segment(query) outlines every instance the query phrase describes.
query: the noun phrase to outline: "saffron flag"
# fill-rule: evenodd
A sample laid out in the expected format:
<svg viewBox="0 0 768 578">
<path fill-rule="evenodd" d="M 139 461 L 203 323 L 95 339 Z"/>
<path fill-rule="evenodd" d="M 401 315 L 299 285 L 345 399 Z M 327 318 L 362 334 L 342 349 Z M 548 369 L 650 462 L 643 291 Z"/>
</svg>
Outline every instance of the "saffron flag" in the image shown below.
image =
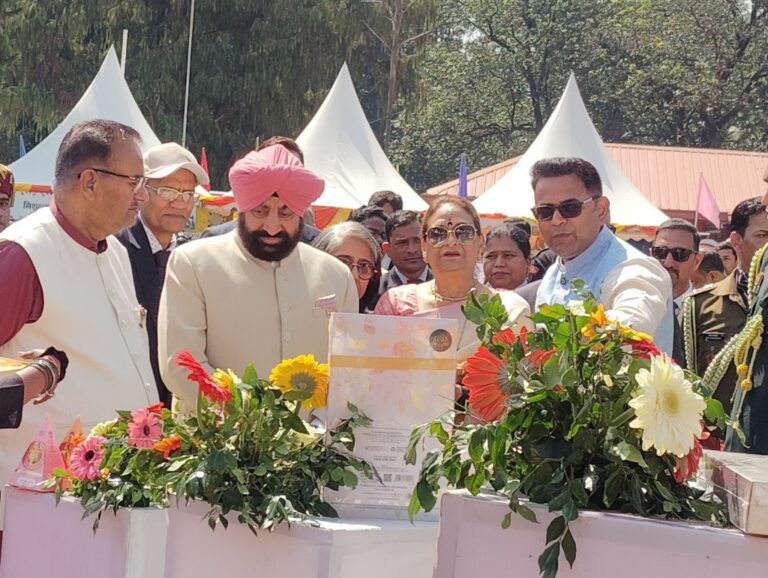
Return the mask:
<svg viewBox="0 0 768 578">
<path fill-rule="evenodd" d="M 205 147 L 202 147 L 201 157 L 200 164 L 205 171 L 210 177 L 208 166 L 207 156 Z M 206 185 L 202 185 L 205 190 L 210 191 L 211 189 L 210 183 Z"/>
<path fill-rule="evenodd" d="M 461 153 L 460 158 L 459 177 L 458 196 L 460 197 L 467 198 L 468 194 L 468 186 L 467 165 L 467 161 L 465 153 Z"/>
<path fill-rule="evenodd" d="M 701 173 L 699 183 L 697 198 L 697 206 L 696 210 L 698 214 L 706 219 L 713 224 L 716 228 L 720 229 L 720 211 L 715 198 L 704 178 L 703 173 Z"/>
</svg>

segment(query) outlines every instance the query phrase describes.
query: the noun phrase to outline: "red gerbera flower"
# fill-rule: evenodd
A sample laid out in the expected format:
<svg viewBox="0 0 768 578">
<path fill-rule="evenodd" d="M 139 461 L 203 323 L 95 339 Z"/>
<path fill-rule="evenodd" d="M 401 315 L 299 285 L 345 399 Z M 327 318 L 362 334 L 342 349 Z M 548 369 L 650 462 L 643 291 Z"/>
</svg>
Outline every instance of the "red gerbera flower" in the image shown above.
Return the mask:
<svg viewBox="0 0 768 578">
<path fill-rule="evenodd" d="M 528 328 L 523 326 L 520 331 L 520 340 L 523 352 L 526 356 L 528 353 L 528 349 L 527 338 Z"/>
<path fill-rule="evenodd" d="M 505 328 L 495 333 L 492 339 L 493 345 L 500 344 L 512 345 L 516 343 L 517 339 L 512 329 L 508 328 Z"/>
<path fill-rule="evenodd" d="M 661 352 L 657 346 L 653 343 L 645 340 L 635 341 L 634 340 L 630 342 L 634 356 L 649 359 L 653 356 L 660 356 Z"/>
<path fill-rule="evenodd" d="M 161 415 L 162 413 L 162 409 L 164 408 L 164 404 L 162 402 L 158 402 L 158 403 L 153 404 L 145 408 L 147 412 L 152 413 L 157 415 Z"/>
<path fill-rule="evenodd" d="M 680 483 L 685 483 L 695 475 L 698 470 L 699 461 L 703 454 L 702 446 L 699 439 L 694 439 L 694 445 L 687 455 L 682 458 L 675 456 L 675 460 L 676 464 L 673 473 L 675 480 Z"/>
<path fill-rule="evenodd" d="M 177 356 L 177 364 L 189 370 L 188 379 L 197 383 L 202 394 L 211 400 L 222 403 L 229 401 L 232 397 L 231 392 L 214 381 L 210 375 L 200 363 L 187 351 L 180 351 Z"/>
<path fill-rule="evenodd" d="M 156 442 L 153 447 L 157 451 L 163 455 L 164 459 L 168 459 L 171 453 L 177 449 L 179 449 L 181 445 L 181 438 L 176 434 L 174 434 L 169 437 L 164 438 Z"/>
<path fill-rule="evenodd" d="M 553 346 L 553 348 L 546 350 L 537 349 L 530 353 L 526 358 L 533 364 L 536 369 L 536 371 L 540 371 L 544 363 L 549 359 L 557 352 L 557 348 Z"/>
<path fill-rule="evenodd" d="M 480 346 L 475 354 L 467 359 L 463 384 L 469 389 L 469 400 L 471 405 L 484 420 L 493 421 L 502 416 L 505 410 L 505 402 L 508 396 L 504 389 L 508 387 L 508 379 L 503 361 L 484 346 Z"/>
</svg>

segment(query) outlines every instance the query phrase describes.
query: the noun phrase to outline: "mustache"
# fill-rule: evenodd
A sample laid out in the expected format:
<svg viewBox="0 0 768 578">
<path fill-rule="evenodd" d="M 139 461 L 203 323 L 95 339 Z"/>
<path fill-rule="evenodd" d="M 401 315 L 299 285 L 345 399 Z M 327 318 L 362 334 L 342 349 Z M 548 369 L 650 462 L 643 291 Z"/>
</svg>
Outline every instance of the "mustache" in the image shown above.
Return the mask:
<svg viewBox="0 0 768 578">
<path fill-rule="evenodd" d="M 265 231 L 262 230 L 258 231 L 253 231 L 248 233 L 250 238 L 259 240 L 267 238 L 274 239 L 279 239 L 283 241 L 289 240 L 290 236 L 285 231 L 281 231 L 274 235 L 268 233 Z"/>
</svg>

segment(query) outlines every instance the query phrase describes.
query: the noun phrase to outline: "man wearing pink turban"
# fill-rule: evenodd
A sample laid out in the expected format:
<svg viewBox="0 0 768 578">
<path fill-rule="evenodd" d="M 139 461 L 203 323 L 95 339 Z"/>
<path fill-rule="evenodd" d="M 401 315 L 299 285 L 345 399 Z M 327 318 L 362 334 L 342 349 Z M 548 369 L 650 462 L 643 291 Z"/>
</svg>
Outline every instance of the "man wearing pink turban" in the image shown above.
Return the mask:
<svg viewBox="0 0 768 578">
<path fill-rule="evenodd" d="M 303 354 L 312 354 L 322 363 L 327 360 L 329 311 L 358 312 L 357 289 L 348 268 L 338 260 L 299 241 L 303 224 L 302 215 L 323 191 L 324 181 L 305 167 L 292 151 L 280 144 L 250 152 L 231 167 L 228 178 L 239 210 L 237 230 L 183 245 L 171 253 L 159 313 L 159 362 L 164 381 L 181 403 L 181 409 L 193 410 L 197 399 L 196 386 L 187 379 L 186 372 L 175 365 L 175 357 L 182 350 L 188 350 L 208 368 L 228 368 L 241 373 L 248 363 L 254 363 L 259 376 L 266 378 L 274 366 L 284 359 Z"/>
</svg>

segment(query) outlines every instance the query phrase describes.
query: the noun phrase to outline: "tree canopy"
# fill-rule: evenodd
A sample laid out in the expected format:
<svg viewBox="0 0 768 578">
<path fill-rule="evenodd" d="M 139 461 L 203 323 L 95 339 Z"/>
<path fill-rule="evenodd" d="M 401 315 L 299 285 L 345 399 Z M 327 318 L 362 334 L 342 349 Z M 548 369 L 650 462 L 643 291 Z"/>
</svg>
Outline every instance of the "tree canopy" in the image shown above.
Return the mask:
<svg viewBox="0 0 768 578">
<path fill-rule="evenodd" d="M 225 187 L 227 167 L 259 140 L 278 134 L 297 136 L 323 101 L 343 62 L 347 62 L 368 119 L 396 165 L 418 191 L 456 176 L 460 152 L 467 152 L 471 171 L 523 152 L 546 121 L 573 70 L 598 130 L 606 141 L 759 150 L 768 148 L 768 6 L 767 0 L 712 0 L 705 5 L 697 0 L 285 0 L 210 0 L 196 2 L 187 145 L 197 155 L 205 145 L 215 186 Z M 112 43 L 120 53 L 122 29 L 128 29 L 127 81 L 143 113 L 161 140 L 181 141 L 190 0 L 84 0 L 80 2 L 5 0 L 0 7 L 0 162 L 12 162 L 18 155 L 18 136 L 22 135 L 29 150 L 55 128 L 82 95 Z"/>
</svg>

